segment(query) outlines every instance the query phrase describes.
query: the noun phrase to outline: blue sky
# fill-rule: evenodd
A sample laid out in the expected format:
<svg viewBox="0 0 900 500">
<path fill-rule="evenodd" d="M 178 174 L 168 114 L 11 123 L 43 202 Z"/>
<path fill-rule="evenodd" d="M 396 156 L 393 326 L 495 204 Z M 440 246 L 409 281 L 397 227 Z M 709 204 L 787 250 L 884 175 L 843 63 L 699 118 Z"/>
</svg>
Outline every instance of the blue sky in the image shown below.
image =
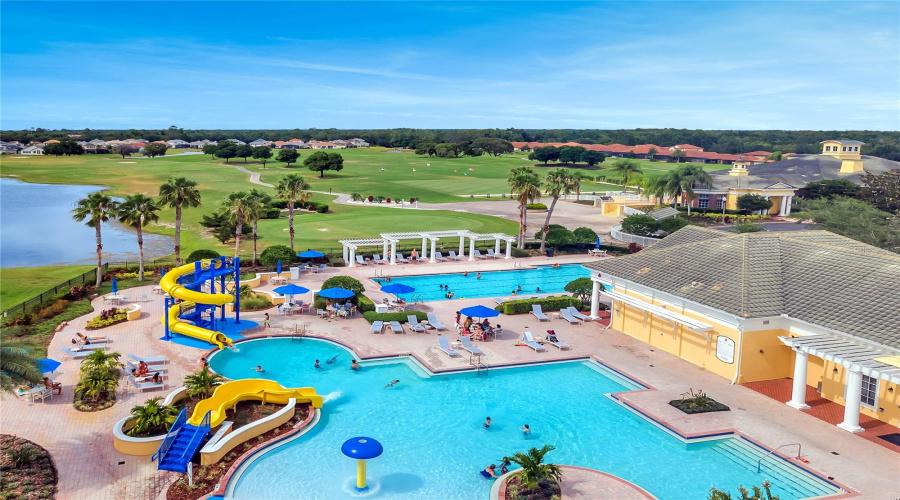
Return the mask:
<svg viewBox="0 0 900 500">
<path fill-rule="evenodd" d="M 1 128 L 162 128 L 174 125 L 186 128 L 484 128 L 488 127 L 559 128 L 849 129 L 900 130 L 900 6 L 899 2 L 573 3 L 421 3 L 63 2 L 3 2 L 0 113 Z"/>
</svg>

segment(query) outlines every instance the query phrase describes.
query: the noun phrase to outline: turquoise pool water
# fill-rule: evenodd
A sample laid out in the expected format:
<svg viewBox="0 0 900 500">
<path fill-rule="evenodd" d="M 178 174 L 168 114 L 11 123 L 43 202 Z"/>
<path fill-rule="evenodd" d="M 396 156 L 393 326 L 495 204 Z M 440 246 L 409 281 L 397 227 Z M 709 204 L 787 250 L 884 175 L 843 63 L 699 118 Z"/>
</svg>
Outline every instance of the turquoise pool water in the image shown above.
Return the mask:
<svg viewBox="0 0 900 500">
<path fill-rule="evenodd" d="M 392 499 L 486 499 L 493 481 L 484 479 L 477 472 L 506 455 L 551 443 L 558 448 L 547 455 L 550 462 L 596 468 L 635 482 L 661 499 L 705 499 L 713 486 L 735 492 L 738 485 L 756 485 L 767 479 L 774 483 L 773 492 L 786 500 L 833 493 L 837 489 L 779 460 L 764 465 L 761 474 L 756 473 L 755 447 L 738 438 L 686 444 L 606 397 L 606 393 L 635 389 L 635 385 L 593 364 L 580 362 L 489 371 L 489 375 L 468 373 L 430 377 L 408 360 L 363 363 L 359 372 L 349 370 L 352 354 L 335 344 L 313 340 L 270 339 L 239 344 L 239 352 L 223 351 L 209 361 L 215 370 L 231 378 L 248 378 L 259 363 L 269 377 L 286 386 L 311 386 L 326 397 L 320 422 L 308 433 L 261 455 L 234 480 L 232 496 L 239 499 L 331 499 L 354 497 L 349 492 L 355 467 L 339 450 L 344 440 L 361 435 L 375 438 L 384 445 L 384 455 L 370 462 L 370 483 L 378 490 L 365 498 Z M 338 354 L 337 362 L 315 370 L 314 361 L 328 359 Z M 526 437 L 517 429 L 528 423 L 534 432 Z M 488 431 L 481 427 L 487 415 L 495 422 Z M 399 378 L 400 383 L 391 389 L 384 385 Z"/>
<path fill-rule="evenodd" d="M 578 278 L 590 276 L 590 271 L 577 263 L 554 268 L 550 266 L 540 266 L 533 269 L 481 272 L 481 279 L 477 278 L 477 272 L 472 272 L 465 276 L 460 273 L 450 274 L 424 275 L 392 278 L 391 283 L 401 283 L 413 287 L 417 291 L 405 297 L 422 295 L 425 301 L 446 300 L 446 291 L 441 289 L 439 285 L 447 285 L 457 298 L 506 297 L 519 287 L 522 289 L 516 295 L 525 295 L 539 293 L 563 293 L 565 285 Z M 382 279 L 374 279 L 380 284 L 385 284 Z"/>
</svg>

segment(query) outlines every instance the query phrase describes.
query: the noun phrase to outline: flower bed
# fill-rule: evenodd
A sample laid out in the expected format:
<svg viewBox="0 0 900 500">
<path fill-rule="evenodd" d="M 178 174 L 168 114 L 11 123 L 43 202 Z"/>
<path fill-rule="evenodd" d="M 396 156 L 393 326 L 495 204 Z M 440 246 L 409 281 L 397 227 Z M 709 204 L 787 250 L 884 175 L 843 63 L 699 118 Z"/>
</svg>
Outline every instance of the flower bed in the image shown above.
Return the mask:
<svg viewBox="0 0 900 500">
<path fill-rule="evenodd" d="M 45 449 L 30 441 L 13 436 L 4 434 L 0 438 L 0 447 L 3 451 L 0 455 L 0 500 L 14 499 L 21 500 L 49 499 L 56 498 L 58 475 L 50 455 Z"/>
<path fill-rule="evenodd" d="M 561 487 L 559 483 L 554 481 L 541 482 L 536 489 L 532 490 L 525 489 L 520 486 L 520 478 L 514 475 L 508 478 L 506 483 L 505 500 L 522 500 L 526 499 L 533 500 L 550 500 L 554 498 L 560 498 L 561 494 Z"/>
<path fill-rule="evenodd" d="M 691 388 L 688 393 L 684 393 L 682 399 L 669 401 L 669 404 L 685 413 L 692 414 L 722 411 L 730 411 L 729 407 L 710 398 L 700 389 L 695 393 Z"/>
<path fill-rule="evenodd" d="M 88 322 L 85 328 L 87 330 L 96 330 L 108 327 L 121 322 L 127 321 L 127 310 L 123 309 L 111 308 L 112 309 L 103 310 L 100 315 L 93 318 Z"/>
</svg>

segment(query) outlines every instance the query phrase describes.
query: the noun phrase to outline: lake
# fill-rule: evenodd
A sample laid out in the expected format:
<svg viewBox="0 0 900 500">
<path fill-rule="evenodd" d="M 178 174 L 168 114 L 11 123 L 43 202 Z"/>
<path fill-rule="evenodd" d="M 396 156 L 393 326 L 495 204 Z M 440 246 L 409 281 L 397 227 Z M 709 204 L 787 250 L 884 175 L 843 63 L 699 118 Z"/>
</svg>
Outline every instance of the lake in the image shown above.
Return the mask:
<svg viewBox="0 0 900 500">
<path fill-rule="evenodd" d="M 0 178 L 0 267 L 26 267 L 68 264 L 91 264 L 96 262 L 95 252 L 96 242 L 94 229 L 73 220 L 71 211 L 78 201 L 90 193 L 104 189 L 100 186 L 32 184 L 9 178 Z M 102 225 L 103 261 L 138 261 L 137 233 L 117 222 Z M 174 243 L 171 237 L 152 234 L 144 232 L 144 251 L 146 260 L 165 256 L 173 253 Z"/>
</svg>

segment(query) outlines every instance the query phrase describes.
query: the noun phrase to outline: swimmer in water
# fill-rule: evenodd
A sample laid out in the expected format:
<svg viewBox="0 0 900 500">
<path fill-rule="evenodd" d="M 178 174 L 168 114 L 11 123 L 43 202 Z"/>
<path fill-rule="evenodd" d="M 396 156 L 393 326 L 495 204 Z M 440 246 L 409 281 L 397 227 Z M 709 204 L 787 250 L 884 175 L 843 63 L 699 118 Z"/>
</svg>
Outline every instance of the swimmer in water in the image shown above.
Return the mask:
<svg viewBox="0 0 900 500">
<path fill-rule="evenodd" d="M 333 364 L 339 356 L 340 355 L 335 355 L 335 356 L 331 358 L 326 361 L 326 364 Z"/>
<path fill-rule="evenodd" d="M 319 360 L 317 359 L 316 358 L 314 367 L 317 368 L 321 368 L 321 365 Z"/>
<path fill-rule="evenodd" d="M 386 385 L 385 387 L 393 387 L 401 381 L 397 380 L 394 380 Z"/>
<path fill-rule="evenodd" d="M 520 427 L 520 431 L 522 431 L 525 436 L 529 435 L 531 432 L 530 428 L 528 424 L 525 424 L 521 429 Z"/>
</svg>

